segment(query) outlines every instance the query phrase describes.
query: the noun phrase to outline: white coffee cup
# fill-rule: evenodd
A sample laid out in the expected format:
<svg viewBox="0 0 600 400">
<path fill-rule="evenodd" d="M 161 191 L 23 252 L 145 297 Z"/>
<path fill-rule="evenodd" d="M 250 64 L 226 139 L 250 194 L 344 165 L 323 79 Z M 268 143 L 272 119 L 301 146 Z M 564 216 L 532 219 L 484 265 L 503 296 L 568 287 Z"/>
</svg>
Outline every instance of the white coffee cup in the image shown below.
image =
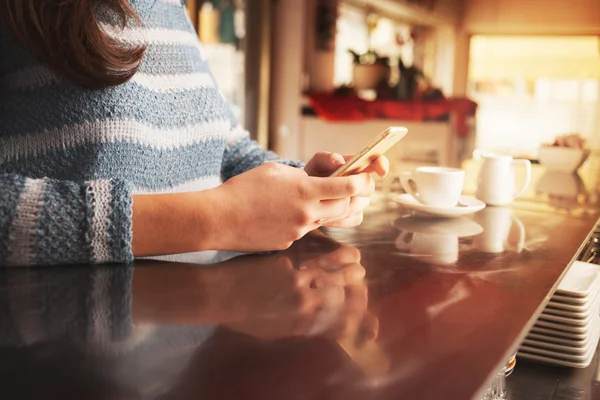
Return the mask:
<svg viewBox="0 0 600 400">
<path fill-rule="evenodd" d="M 426 205 L 441 207 L 453 207 L 457 205 L 464 186 L 465 172 L 461 169 L 442 167 L 427 166 L 425 167 L 419 167 L 413 172 L 406 172 L 401 175 L 401 182 L 405 191 L 410 194 L 419 202 Z"/>
</svg>

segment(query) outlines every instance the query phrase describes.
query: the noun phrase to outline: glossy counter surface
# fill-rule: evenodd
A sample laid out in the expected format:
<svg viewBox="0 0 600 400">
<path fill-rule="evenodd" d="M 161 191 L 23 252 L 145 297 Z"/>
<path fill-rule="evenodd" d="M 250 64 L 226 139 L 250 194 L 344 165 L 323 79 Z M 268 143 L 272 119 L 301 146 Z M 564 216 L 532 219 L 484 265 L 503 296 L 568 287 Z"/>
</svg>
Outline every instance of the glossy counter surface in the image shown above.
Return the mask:
<svg viewBox="0 0 600 400">
<path fill-rule="evenodd" d="M 566 268 L 599 218 L 598 183 L 599 169 L 581 170 L 580 180 L 586 192 L 561 193 L 559 204 L 538 188 L 544 173 L 536 166 L 531 190 L 510 208 L 487 208 L 472 216 L 454 220 L 434 221 L 408 217 L 393 200 L 394 188 L 383 188 L 359 229 L 319 232 L 309 235 L 287 251 L 271 254 L 238 256 L 225 253 L 204 253 L 141 261 L 132 268 L 117 266 L 0 270 L 0 390 L 10 398 L 111 399 L 469 399 L 477 396 L 497 368 L 513 354 Z M 475 166 L 467 163 L 467 192 L 472 185 Z"/>
</svg>

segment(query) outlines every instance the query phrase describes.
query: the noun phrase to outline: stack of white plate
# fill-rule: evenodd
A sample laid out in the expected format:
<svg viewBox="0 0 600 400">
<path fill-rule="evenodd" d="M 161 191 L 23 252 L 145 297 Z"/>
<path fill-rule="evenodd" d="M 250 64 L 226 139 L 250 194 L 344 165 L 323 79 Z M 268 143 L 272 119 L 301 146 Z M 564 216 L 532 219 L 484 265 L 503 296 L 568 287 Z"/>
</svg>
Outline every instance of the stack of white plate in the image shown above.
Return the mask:
<svg viewBox="0 0 600 400">
<path fill-rule="evenodd" d="M 600 266 L 583 262 L 575 262 L 562 280 L 548 304 L 518 351 L 518 357 L 549 364 L 578 368 L 586 368 L 592 360 L 600 337 Z"/>
</svg>

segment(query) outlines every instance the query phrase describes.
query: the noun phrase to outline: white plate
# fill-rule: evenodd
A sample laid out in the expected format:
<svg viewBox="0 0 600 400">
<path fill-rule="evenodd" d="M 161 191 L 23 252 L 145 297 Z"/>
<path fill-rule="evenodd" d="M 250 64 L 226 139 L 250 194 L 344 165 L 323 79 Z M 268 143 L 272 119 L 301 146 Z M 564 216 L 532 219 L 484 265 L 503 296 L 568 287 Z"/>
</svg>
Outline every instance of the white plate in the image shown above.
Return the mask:
<svg viewBox="0 0 600 400">
<path fill-rule="evenodd" d="M 545 349 L 575 354 L 586 354 L 589 350 L 589 346 L 590 342 L 585 344 L 580 347 L 574 347 L 563 345 L 556 344 L 544 341 L 532 340 L 527 339 L 522 343 L 522 347 L 525 348 L 525 346 L 532 347 L 540 349 Z"/>
<path fill-rule="evenodd" d="M 542 349 L 542 348 L 525 345 L 520 346 L 519 352 L 525 352 L 531 354 L 548 357 L 564 361 L 577 362 L 585 362 L 590 357 L 590 353 L 593 356 L 595 352 L 599 337 L 598 332 L 595 331 L 591 341 L 588 345 L 587 351 L 581 353 L 577 351 L 569 350 L 568 352 L 557 350 Z"/>
<path fill-rule="evenodd" d="M 588 359 L 587 359 L 582 362 L 575 362 L 552 358 L 533 354 L 528 353 L 523 351 L 519 351 L 517 355 L 518 358 L 526 359 L 540 362 L 552 365 L 556 365 L 574 368 L 585 368 L 589 366 L 596 352 L 592 352 Z"/>
<path fill-rule="evenodd" d="M 593 325 L 591 323 L 596 321 L 593 319 L 584 325 L 573 325 L 562 323 L 550 322 L 552 321 L 539 320 L 535 323 L 534 327 L 541 327 L 548 328 L 559 331 L 574 333 L 584 333 L 589 332 Z"/>
<path fill-rule="evenodd" d="M 600 307 L 600 296 L 596 295 L 590 303 L 590 305 L 584 307 L 566 306 L 571 309 L 565 309 L 559 304 L 558 308 L 555 303 L 550 304 L 550 301 L 542 313 L 546 315 L 551 315 L 567 317 L 577 319 L 582 319 L 587 317 L 593 313 L 598 311 Z"/>
<path fill-rule="evenodd" d="M 593 308 L 593 304 L 600 299 L 598 295 L 594 297 L 587 297 L 586 301 L 575 303 L 572 302 L 573 298 L 555 295 L 557 298 L 553 296 L 547 304 L 547 308 L 549 306 L 553 308 L 577 312 L 585 312 Z M 567 299 L 568 303 L 562 302 L 561 298 Z"/>
<path fill-rule="evenodd" d="M 559 316 L 548 314 L 543 312 L 538 319 L 539 322 L 541 320 L 555 322 L 563 324 L 579 326 L 584 326 L 589 325 L 590 321 L 594 316 L 598 314 L 598 308 L 599 307 L 595 306 L 592 313 L 583 318 L 576 318 L 563 316 Z"/>
<path fill-rule="evenodd" d="M 600 325 L 597 324 L 591 331 L 590 335 L 586 339 L 578 341 L 564 341 L 567 343 L 556 343 L 552 341 L 556 338 L 551 338 L 542 335 L 534 337 L 530 335 L 523 341 L 522 345 L 539 348 L 575 353 L 586 353 L 593 342 L 590 338 L 594 338 L 600 334 Z"/>
<path fill-rule="evenodd" d="M 532 327 L 531 332 L 540 334 L 544 334 L 551 335 L 557 337 L 569 339 L 574 340 L 581 340 L 586 338 L 589 334 L 589 329 L 582 329 L 578 332 L 566 331 L 554 329 L 549 327 L 539 326 L 537 324 Z"/>
<path fill-rule="evenodd" d="M 589 336 L 586 335 L 583 339 L 578 340 L 576 339 L 572 339 L 562 338 L 546 334 L 531 332 L 527 336 L 526 340 L 537 341 L 542 341 L 545 343 L 549 343 L 563 345 L 578 348 L 583 346 L 587 346 L 590 340 Z"/>
<path fill-rule="evenodd" d="M 563 351 L 555 351 L 542 349 L 540 348 L 522 345 L 519 351 L 537 355 L 549 357 L 555 359 L 557 359 L 574 362 L 582 362 L 586 360 L 589 356 L 590 350 L 586 349 L 587 351 L 579 354 L 562 352 Z"/>
<path fill-rule="evenodd" d="M 593 309 L 591 308 L 587 309 L 582 312 L 579 312 L 563 310 L 551 307 L 546 307 L 543 312 L 543 315 L 558 316 L 570 318 L 575 319 L 584 319 L 588 317 L 592 313 Z"/>
<path fill-rule="evenodd" d="M 564 337 L 565 332 L 560 332 L 552 330 L 548 330 L 547 328 L 536 328 L 539 329 L 546 329 L 545 332 L 536 331 L 538 332 L 530 331 L 526 339 L 531 340 L 539 340 L 556 344 L 565 345 L 573 347 L 578 347 L 585 346 L 589 341 L 592 334 L 587 334 L 579 335 L 576 337 Z M 593 332 L 600 331 L 600 317 L 596 317 L 592 322 L 589 332 Z"/>
<path fill-rule="evenodd" d="M 483 232 L 483 227 L 479 224 L 471 219 L 463 217 L 450 219 L 431 220 L 427 220 L 411 216 L 407 217 L 401 217 L 395 220 L 393 224 L 398 230 L 418 233 L 448 235 L 459 237 L 464 237 L 475 236 Z"/>
<path fill-rule="evenodd" d="M 577 306 L 582 307 L 589 306 L 593 299 L 592 297 L 577 297 L 565 296 L 554 294 L 551 298 L 551 303 L 558 303 Z"/>
<path fill-rule="evenodd" d="M 393 199 L 405 208 L 412 211 L 416 212 L 417 214 L 429 217 L 450 218 L 456 218 L 474 213 L 481 210 L 487 206 L 483 201 L 470 197 L 461 196 L 459 202 L 465 206 L 443 207 L 431 206 L 425 205 L 419 202 L 410 194 L 402 194 L 394 197 Z"/>
<path fill-rule="evenodd" d="M 575 297 L 580 298 L 587 297 L 596 293 L 593 289 L 600 283 L 600 266 L 593 264 L 579 261 L 575 261 L 558 286 L 555 292 L 556 295 Z"/>
</svg>

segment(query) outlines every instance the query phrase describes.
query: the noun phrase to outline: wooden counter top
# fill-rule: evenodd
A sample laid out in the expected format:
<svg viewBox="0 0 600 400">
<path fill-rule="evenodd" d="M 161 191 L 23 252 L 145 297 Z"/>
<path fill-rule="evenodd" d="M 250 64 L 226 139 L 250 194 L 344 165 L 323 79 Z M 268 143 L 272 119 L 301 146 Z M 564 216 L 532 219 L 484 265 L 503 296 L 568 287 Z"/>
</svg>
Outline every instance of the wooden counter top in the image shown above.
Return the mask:
<svg viewBox="0 0 600 400">
<path fill-rule="evenodd" d="M 513 354 L 599 217 L 597 170 L 583 170 L 580 175 L 587 194 L 576 193 L 573 201 L 552 202 L 546 193 L 534 190 L 545 173 L 537 169 L 531 191 L 503 213 L 484 212 L 459 220 L 437 223 L 435 236 L 429 231 L 435 222 L 420 220 L 407 225 L 404 212 L 391 199 L 395 192 L 381 190 L 359 229 L 333 230 L 309 235 L 285 252 L 240 256 L 214 252 L 140 261 L 135 266 L 69 267 L 0 270 L 0 393 L 17 395 L 5 398 L 36 398 L 36 394 L 54 390 L 64 398 L 216 399 L 472 399 L 486 386 L 495 370 Z M 406 250 L 406 232 L 435 248 L 437 241 L 456 241 L 459 252 L 451 259 Z M 505 250 L 493 254 L 481 239 L 509 220 Z M 346 272 L 334 281 L 322 282 L 341 268 Z M 473 165 L 465 165 L 469 177 L 474 170 Z"/>
</svg>

